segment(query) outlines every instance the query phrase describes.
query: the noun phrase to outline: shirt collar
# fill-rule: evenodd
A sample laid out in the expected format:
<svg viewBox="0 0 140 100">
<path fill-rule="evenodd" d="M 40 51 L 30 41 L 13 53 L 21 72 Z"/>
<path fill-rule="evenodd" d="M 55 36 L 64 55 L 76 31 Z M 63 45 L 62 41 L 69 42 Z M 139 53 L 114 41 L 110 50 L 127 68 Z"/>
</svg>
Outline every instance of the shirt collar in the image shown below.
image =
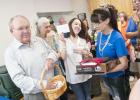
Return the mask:
<svg viewBox="0 0 140 100">
<path fill-rule="evenodd" d="M 14 44 L 15 48 L 19 49 L 19 48 L 23 46 L 27 46 L 27 45 L 22 43 L 18 40 L 15 38 L 14 39 Z"/>
</svg>

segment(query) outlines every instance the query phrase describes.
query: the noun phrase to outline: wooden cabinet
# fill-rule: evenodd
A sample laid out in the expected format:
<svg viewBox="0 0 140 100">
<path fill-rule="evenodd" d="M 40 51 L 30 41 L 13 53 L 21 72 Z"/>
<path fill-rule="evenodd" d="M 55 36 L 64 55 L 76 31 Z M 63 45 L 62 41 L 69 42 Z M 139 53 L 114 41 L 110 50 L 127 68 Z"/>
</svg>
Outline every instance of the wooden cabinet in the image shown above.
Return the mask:
<svg viewBox="0 0 140 100">
<path fill-rule="evenodd" d="M 108 4 L 114 5 L 118 10 L 118 12 L 122 11 L 126 12 L 129 16 L 132 14 L 133 7 L 132 4 L 132 0 L 87 0 L 88 2 L 89 7 L 89 11 L 91 14 L 93 10 L 97 8 L 101 5 Z"/>
</svg>

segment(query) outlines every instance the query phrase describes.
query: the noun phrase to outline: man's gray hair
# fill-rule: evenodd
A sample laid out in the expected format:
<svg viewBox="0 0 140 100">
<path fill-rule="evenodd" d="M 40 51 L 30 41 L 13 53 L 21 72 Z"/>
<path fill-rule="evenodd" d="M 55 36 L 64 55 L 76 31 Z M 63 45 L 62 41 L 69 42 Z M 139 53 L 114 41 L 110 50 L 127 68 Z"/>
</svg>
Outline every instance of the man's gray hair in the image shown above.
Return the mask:
<svg viewBox="0 0 140 100">
<path fill-rule="evenodd" d="M 9 22 L 9 26 L 10 32 L 12 32 L 13 26 L 13 21 L 17 18 L 23 18 L 27 20 L 28 21 L 29 21 L 25 16 L 21 15 L 15 15 L 17 16 L 12 17 Z"/>
</svg>

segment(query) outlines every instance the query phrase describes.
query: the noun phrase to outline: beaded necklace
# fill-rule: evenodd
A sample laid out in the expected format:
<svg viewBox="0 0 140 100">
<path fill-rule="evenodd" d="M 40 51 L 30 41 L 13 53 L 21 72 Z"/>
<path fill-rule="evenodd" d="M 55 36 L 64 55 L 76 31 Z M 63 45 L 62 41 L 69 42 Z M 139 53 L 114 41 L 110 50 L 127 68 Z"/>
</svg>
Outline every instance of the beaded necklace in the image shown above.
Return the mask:
<svg viewBox="0 0 140 100">
<path fill-rule="evenodd" d="M 103 52 L 105 48 L 109 42 L 109 41 L 111 37 L 112 31 L 111 31 L 106 41 L 104 46 L 101 48 L 101 45 L 102 35 L 103 34 L 102 31 L 100 37 L 99 42 L 99 52 L 102 57 L 103 57 Z"/>
</svg>

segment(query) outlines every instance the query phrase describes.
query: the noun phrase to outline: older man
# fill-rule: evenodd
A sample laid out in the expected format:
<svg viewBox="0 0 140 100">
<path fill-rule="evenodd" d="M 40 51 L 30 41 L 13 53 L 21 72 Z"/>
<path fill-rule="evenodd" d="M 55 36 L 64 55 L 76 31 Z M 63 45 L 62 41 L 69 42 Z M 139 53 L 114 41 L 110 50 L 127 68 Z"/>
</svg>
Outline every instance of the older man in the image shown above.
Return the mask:
<svg viewBox="0 0 140 100">
<path fill-rule="evenodd" d="M 53 74 L 53 69 L 52 65 L 55 60 L 56 62 L 57 56 L 57 55 L 41 38 L 35 37 L 31 37 L 30 23 L 26 17 L 20 15 L 14 16 L 16 17 L 11 18 L 9 25 L 10 29 L 10 31 L 14 37 L 14 40 L 7 49 L 5 55 L 5 62 L 6 66 L 11 78 L 16 85 L 20 88 L 24 95 L 24 100 L 45 100 L 45 99 L 41 92 L 40 79 L 41 73 L 43 69 L 44 68 L 48 69 L 46 76 L 46 79 L 44 80 L 43 81 L 44 86 L 47 86 L 47 81 L 48 79 L 53 77 L 54 73 Z"/>
</svg>

